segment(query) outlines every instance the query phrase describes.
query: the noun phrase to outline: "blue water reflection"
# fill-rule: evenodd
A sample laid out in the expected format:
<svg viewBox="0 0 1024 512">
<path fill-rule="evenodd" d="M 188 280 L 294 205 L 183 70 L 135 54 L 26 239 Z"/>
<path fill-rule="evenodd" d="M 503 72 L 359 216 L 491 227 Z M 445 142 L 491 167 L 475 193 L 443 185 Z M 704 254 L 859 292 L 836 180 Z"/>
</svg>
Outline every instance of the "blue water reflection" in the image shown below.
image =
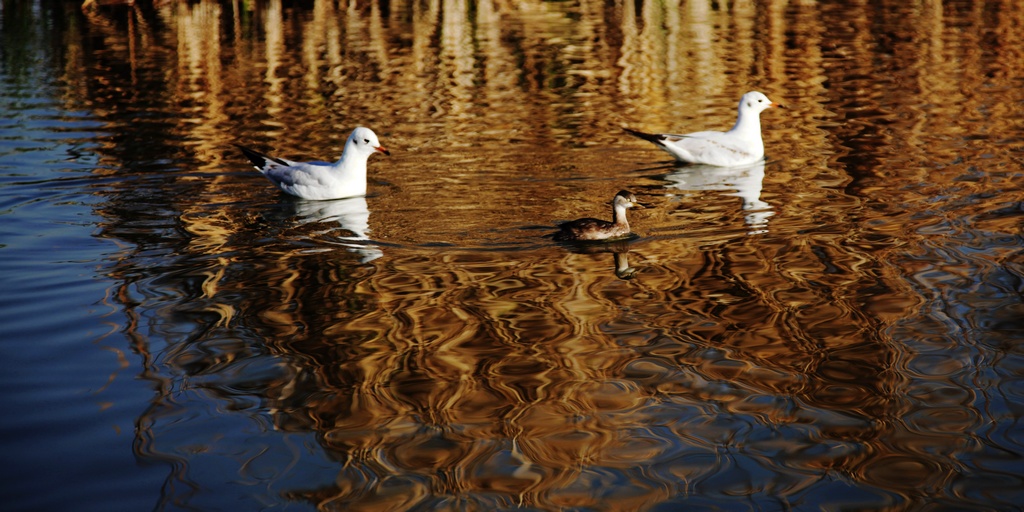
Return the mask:
<svg viewBox="0 0 1024 512">
<path fill-rule="evenodd" d="M 6 2 L 0 17 L 0 335 L 4 449 L 8 507 L 21 510 L 316 510 L 563 509 L 654 510 L 1013 509 L 1024 489 L 1020 320 L 1024 314 L 1019 149 L 1016 142 L 1021 37 L 1009 3 L 850 6 L 842 3 L 572 3 L 558 2 L 314 3 L 295 7 L 272 0 L 236 6 L 212 1 L 83 7 L 77 2 Z M 395 156 L 371 163 L 368 197 L 326 202 L 297 201 L 279 196 L 230 146 L 240 138 L 270 141 L 301 158 L 335 153 L 354 124 L 373 124 Z M 732 122 L 735 92 L 762 88 L 794 108 L 763 123 L 771 160 L 746 169 L 664 167 L 656 151 L 624 140 L 620 125 L 660 126 L 682 133 Z M 558 245 L 543 237 L 553 221 L 589 215 L 626 187 L 650 207 L 630 213 L 637 239 L 583 248 Z"/>
</svg>

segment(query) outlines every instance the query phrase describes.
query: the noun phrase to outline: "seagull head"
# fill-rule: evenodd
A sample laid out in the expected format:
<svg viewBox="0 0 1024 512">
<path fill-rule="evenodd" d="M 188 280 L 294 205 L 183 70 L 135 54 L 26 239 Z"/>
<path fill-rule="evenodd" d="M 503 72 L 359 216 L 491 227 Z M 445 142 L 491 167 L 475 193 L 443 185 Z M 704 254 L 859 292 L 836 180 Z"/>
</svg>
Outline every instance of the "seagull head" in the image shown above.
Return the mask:
<svg viewBox="0 0 1024 512">
<path fill-rule="evenodd" d="M 346 144 L 354 147 L 359 151 L 368 155 L 372 154 L 376 152 L 380 152 L 386 155 L 390 155 L 389 151 L 381 145 L 376 134 L 371 129 L 361 126 L 354 129 L 350 135 Z"/>
<path fill-rule="evenodd" d="M 763 93 L 756 91 L 752 91 L 743 95 L 740 101 L 740 109 L 749 111 L 759 113 L 768 108 L 784 108 L 784 106 L 778 103 L 773 102 Z"/>
</svg>

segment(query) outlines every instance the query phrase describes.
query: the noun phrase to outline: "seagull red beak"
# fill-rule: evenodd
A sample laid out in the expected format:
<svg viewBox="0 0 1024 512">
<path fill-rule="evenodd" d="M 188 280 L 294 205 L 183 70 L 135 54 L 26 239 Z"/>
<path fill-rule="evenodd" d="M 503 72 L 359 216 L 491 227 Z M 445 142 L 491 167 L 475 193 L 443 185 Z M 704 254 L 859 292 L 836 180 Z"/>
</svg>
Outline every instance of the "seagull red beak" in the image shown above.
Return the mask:
<svg viewBox="0 0 1024 512">
<path fill-rule="evenodd" d="M 390 156 L 390 152 L 385 147 L 381 146 L 378 146 L 374 148 L 375 150 L 381 152 L 386 155 Z"/>
<path fill-rule="evenodd" d="M 770 107 L 777 108 L 786 108 L 784 105 L 776 102 L 772 102 L 770 105 Z"/>
</svg>

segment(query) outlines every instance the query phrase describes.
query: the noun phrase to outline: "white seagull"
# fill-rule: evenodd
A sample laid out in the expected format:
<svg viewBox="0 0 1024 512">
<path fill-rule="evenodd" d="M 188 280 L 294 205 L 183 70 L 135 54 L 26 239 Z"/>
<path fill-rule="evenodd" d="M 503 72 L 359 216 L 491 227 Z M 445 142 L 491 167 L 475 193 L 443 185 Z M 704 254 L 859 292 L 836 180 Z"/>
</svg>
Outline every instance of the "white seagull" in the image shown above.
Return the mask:
<svg viewBox="0 0 1024 512">
<path fill-rule="evenodd" d="M 375 133 L 367 127 L 356 127 L 348 138 L 339 161 L 334 163 L 320 162 L 297 162 L 268 156 L 241 145 L 235 144 L 249 159 L 261 173 L 285 193 L 305 199 L 314 200 L 328 200 L 366 195 L 367 160 L 373 153 L 380 152 L 390 156 L 389 151 L 381 145 Z"/>
<path fill-rule="evenodd" d="M 762 139 L 759 115 L 764 109 L 783 106 L 770 100 L 762 92 L 752 91 L 743 95 L 739 103 L 737 120 L 734 126 L 727 132 L 713 131 L 704 131 L 685 134 L 652 134 L 625 128 L 628 133 L 651 142 L 681 162 L 726 167 L 748 165 L 764 159 L 764 145 Z"/>
</svg>

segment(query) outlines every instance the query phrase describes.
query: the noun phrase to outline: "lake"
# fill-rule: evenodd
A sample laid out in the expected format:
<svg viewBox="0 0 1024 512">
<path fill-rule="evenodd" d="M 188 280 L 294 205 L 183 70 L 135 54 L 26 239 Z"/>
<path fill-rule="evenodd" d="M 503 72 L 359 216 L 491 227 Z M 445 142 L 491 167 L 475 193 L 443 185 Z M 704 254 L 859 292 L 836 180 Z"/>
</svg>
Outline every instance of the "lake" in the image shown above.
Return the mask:
<svg viewBox="0 0 1024 512">
<path fill-rule="evenodd" d="M 1024 11 L 1016 1 L 843 2 L 839 1 L 307 1 L 79 3 L 60 0 L 8 0 L 0 13 L 0 327 L 4 501 L 6 510 L 344 510 L 349 511 L 482 510 L 666 511 L 673 510 L 1014 510 L 1024 499 Z M 331 201 L 300 201 L 278 192 L 232 144 L 295 160 L 336 160 L 353 127 L 371 127 L 391 153 L 370 158 L 367 196 Z M 731 127 L 740 95 L 751 89 L 787 107 L 761 113 L 767 160 L 738 169 L 682 165 L 622 128 L 675 133 Z M 614 243 L 567 246 L 549 238 L 561 220 L 611 216 L 610 200 L 624 188 L 644 205 L 628 212 L 635 238 Z"/>
</svg>

